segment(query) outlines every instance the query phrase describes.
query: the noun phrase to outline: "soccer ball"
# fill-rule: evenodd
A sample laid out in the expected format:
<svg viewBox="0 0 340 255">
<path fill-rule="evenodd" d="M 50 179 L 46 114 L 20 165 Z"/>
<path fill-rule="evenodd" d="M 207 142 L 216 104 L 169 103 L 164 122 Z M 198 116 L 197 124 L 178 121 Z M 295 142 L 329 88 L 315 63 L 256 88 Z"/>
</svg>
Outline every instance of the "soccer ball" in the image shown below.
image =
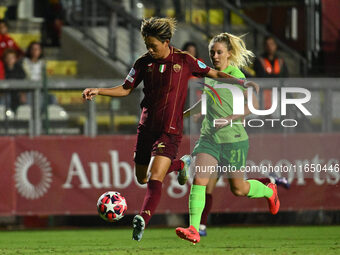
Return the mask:
<svg viewBox="0 0 340 255">
<path fill-rule="evenodd" d="M 101 218 L 107 221 L 112 222 L 117 221 L 124 217 L 125 214 L 127 210 L 127 204 L 125 198 L 118 192 L 112 191 L 108 191 L 100 196 L 97 202 L 97 209 L 99 214 Z"/>
</svg>

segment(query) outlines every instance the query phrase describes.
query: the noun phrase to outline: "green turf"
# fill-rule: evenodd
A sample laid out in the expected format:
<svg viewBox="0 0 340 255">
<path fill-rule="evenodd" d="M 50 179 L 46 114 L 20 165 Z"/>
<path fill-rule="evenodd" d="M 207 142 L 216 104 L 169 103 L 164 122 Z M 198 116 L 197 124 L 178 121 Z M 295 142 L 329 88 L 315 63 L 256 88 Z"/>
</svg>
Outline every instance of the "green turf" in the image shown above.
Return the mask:
<svg viewBox="0 0 340 255">
<path fill-rule="evenodd" d="M 214 254 L 274 254 L 278 255 L 285 254 L 301 254 L 305 255 L 314 254 L 340 254 L 340 226 L 328 227 L 238 227 L 208 228 L 208 237 L 203 237 L 199 244 L 193 245 L 186 241 L 180 240 L 175 234 L 174 229 L 147 229 L 141 242 L 131 241 L 131 229 L 75 230 L 17 231 L 0 231 L 0 254 L 98 254 L 102 255 L 107 254 L 146 254 L 150 255 L 155 254 L 174 254 L 178 255 L 185 254 L 203 254 L 207 255 Z"/>
</svg>

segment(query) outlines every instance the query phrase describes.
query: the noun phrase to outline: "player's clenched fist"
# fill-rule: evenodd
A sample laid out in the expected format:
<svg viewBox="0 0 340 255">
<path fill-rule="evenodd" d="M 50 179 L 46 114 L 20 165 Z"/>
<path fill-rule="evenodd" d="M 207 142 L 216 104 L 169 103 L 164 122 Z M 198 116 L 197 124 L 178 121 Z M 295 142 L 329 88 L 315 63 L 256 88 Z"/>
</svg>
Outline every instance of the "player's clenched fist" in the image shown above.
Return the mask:
<svg viewBox="0 0 340 255">
<path fill-rule="evenodd" d="M 97 94 L 98 96 L 99 90 L 98 88 L 97 88 L 86 88 L 83 92 L 82 94 L 83 98 L 87 100 L 92 100 Z"/>
</svg>

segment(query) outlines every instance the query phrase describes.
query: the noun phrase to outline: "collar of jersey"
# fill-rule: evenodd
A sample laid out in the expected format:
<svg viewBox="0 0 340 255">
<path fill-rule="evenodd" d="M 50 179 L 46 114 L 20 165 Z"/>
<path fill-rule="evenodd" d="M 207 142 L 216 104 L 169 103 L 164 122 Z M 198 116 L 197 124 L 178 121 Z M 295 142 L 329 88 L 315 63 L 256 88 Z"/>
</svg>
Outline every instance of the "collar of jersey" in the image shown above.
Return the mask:
<svg viewBox="0 0 340 255">
<path fill-rule="evenodd" d="M 170 54 L 164 59 L 156 59 L 155 62 L 160 63 L 166 63 L 171 61 L 174 50 L 175 49 L 171 46 L 169 46 L 170 50 Z"/>
</svg>

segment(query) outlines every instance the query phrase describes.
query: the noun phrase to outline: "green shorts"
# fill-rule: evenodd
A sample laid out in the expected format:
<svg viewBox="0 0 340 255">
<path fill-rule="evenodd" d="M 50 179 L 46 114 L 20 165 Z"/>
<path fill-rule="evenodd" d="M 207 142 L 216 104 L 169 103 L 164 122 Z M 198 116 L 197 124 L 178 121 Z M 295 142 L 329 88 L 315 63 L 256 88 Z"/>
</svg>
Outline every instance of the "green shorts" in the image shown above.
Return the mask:
<svg viewBox="0 0 340 255">
<path fill-rule="evenodd" d="M 249 143 L 248 139 L 243 141 L 232 143 L 227 143 L 219 144 L 212 140 L 204 138 L 200 138 L 197 142 L 193 151 L 192 155 L 194 156 L 200 153 L 205 153 L 210 155 L 217 159 L 219 165 L 222 166 L 231 167 L 235 170 L 241 170 L 241 167 L 245 167 L 246 163 L 246 160 L 249 148 Z"/>
</svg>

